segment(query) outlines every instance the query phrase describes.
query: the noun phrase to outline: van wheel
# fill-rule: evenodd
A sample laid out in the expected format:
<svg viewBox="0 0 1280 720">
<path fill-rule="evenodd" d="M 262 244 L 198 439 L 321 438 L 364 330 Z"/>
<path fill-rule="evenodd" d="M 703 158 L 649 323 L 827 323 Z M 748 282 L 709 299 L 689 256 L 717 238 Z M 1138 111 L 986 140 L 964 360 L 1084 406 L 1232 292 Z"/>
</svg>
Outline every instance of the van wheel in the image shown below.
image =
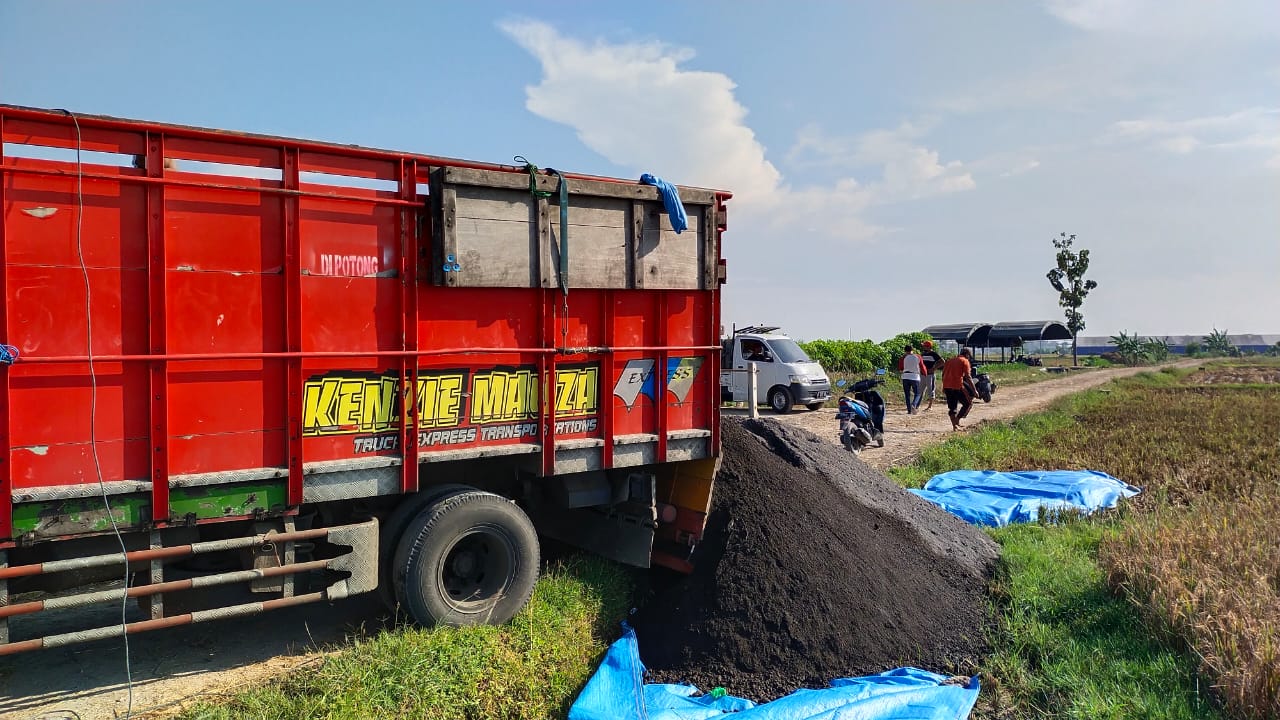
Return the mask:
<svg viewBox="0 0 1280 720">
<path fill-rule="evenodd" d="M 505 623 L 524 607 L 530 597 L 539 572 L 539 545 L 532 522 L 513 502 L 493 494 L 475 491 L 449 495 L 430 505 L 417 516 L 404 533 L 396 551 L 392 576 L 397 601 L 417 623 L 426 626 L 442 624 L 455 626 Z"/>
<path fill-rule="evenodd" d="M 786 388 L 778 387 L 770 391 L 768 398 L 769 405 L 774 412 L 780 414 L 785 414 L 790 412 L 793 405 L 792 399 L 789 392 Z"/>
<path fill-rule="evenodd" d="M 811 403 L 806 406 L 809 411 L 817 411 L 823 407 L 823 403 Z"/>
</svg>

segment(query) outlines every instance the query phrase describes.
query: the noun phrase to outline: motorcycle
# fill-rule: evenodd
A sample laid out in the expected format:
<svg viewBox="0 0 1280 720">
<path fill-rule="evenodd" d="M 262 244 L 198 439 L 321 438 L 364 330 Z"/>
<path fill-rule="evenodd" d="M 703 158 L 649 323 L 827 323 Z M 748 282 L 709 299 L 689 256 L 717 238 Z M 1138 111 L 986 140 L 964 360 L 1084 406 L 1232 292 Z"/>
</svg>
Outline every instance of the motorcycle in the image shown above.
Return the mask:
<svg viewBox="0 0 1280 720">
<path fill-rule="evenodd" d="M 843 389 L 848 388 L 848 393 L 840 398 L 837 418 L 840 422 L 842 445 L 849 451 L 857 453 L 874 441 L 879 448 L 884 446 L 884 428 L 885 404 L 882 396 L 875 388 L 885 382 L 879 377 L 860 380 L 850 385 L 844 379 L 837 381 L 836 386 Z M 877 376 L 882 376 L 886 372 L 882 369 L 878 369 Z"/>
<path fill-rule="evenodd" d="M 978 365 L 974 365 L 971 370 L 971 373 L 978 396 L 982 399 L 984 403 L 989 403 L 996 388 L 996 383 L 991 380 L 989 374 L 980 371 Z"/>
</svg>

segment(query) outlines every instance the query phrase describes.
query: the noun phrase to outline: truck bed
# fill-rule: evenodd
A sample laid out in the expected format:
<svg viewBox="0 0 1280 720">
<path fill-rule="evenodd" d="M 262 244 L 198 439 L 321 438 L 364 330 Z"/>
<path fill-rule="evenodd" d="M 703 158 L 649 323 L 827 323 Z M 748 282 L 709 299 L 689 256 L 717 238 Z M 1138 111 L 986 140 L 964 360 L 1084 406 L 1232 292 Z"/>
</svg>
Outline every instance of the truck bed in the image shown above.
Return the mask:
<svg viewBox="0 0 1280 720">
<path fill-rule="evenodd" d="M 680 187 L 690 228 L 675 234 L 656 189 L 630 181 L 582 176 L 530 175 L 521 167 L 0 105 L 0 253 L 1 341 L 17 349 L 18 359 L 0 370 L 0 547 L 109 530 L 112 517 L 123 530 L 260 517 L 311 503 L 415 491 L 432 464 L 496 456 L 519 456 L 522 467 L 539 476 L 713 457 L 718 446 L 720 231 L 724 228 L 726 193 Z M 567 244 L 559 224 L 559 183 L 568 183 Z M 567 273 L 561 273 L 560 252 L 567 247 Z"/>
</svg>

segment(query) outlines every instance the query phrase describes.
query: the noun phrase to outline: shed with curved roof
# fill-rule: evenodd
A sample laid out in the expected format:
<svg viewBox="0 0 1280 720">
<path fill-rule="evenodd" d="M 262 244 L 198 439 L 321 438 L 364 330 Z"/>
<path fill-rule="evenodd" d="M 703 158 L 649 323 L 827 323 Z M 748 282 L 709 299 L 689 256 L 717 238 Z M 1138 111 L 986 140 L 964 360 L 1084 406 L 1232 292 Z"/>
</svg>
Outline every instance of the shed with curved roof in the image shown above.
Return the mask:
<svg viewBox="0 0 1280 720">
<path fill-rule="evenodd" d="M 1042 321 L 1021 321 L 1001 322 L 993 325 L 986 339 L 986 347 L 1011 347 L 1019 345 L 1025 342 L 1050 340 L 1070 340 L 1072 336 L 1068 328 L 1061 322 L 1040 320 Z"/>
<path fill-rule="evenodd" d="M 960 323 L 956 324 L 935 325 L 924 328 L 923 332 L 936 340 L 950 340 L 962 345 L 974 346 L 978 347 L 983 346 L 987 343 L 988 335 L 993 327 L 990 323 Z"/>
</svg>

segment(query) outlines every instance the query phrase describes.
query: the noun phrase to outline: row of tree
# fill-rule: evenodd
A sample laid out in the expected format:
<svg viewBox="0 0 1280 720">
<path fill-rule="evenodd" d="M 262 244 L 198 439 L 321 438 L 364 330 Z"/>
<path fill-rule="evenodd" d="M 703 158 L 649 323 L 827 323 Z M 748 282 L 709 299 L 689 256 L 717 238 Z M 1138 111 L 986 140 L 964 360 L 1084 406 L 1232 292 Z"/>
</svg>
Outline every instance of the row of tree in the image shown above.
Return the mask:
<svg viewBox="0 0 1280 720">
<path fill-rule="evenodd" d="M 1167 339 L 1143 338 L 1137 333 L 1130 334 L 1125 330 L 1110 338 L 1116 348 L 1115 353 L 1124 364 L 1132 365 L 1161 362 L 1171 355 L 1171 346 Z M 1226 331 L 1220 331 L 1214 328 L 1210 334 L 1203 337 L 1201 341 L 1189 341 L 1185 347 L 1185 353 L 1190 356 L 1229 357 L 1240 357 L 1243 352 L 1231 342 Z M 1280 355 L 1280 342 L 1266 351 L 1267 355 Z"/>
<path fill-rule="evenodd" d="M 904 348 L 909 344 L 919 352 L 924 341 L 932 339 L 926 334 L 921 332 L 902 333 L 880 342 L 867 339 L 858 341 L 822 339 L 799 343 L 809 357 L 820 364 L 829 372 L 857 374 L 868 374 L 879 368 L 895 369 L 897 360 L 903 355 Z"/>
<path fill-rule="evenodd" d="M 1112 336 L 1111 340 L 1116 348 L 1115 352 L 1124 364 L 1133 365 L 1161 362 L 1167 359 L 1171 353 L 1171 347 L 1167 340 L 1152 338 L 1143 339 L 1136 332 L 1130 336 L 1125 330 L 1118 335 Z"/>
</svg>

